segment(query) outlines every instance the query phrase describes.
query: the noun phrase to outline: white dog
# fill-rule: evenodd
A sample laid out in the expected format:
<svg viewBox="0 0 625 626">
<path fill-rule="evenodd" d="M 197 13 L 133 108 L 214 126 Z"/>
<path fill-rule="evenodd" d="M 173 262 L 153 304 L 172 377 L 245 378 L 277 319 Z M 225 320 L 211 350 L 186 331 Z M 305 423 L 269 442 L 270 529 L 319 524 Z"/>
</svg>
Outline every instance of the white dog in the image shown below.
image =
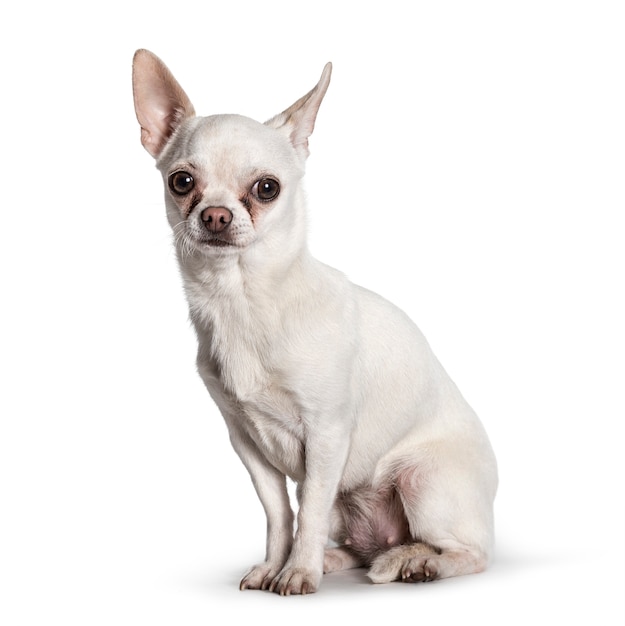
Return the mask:
<svg viewBox="0 0 625 626">
<path fill-rule="evenodd" d="M 267 515 L 266 561 L 251 568 L 241 581 L 241 589 L 268 589 L 284 595 L 316 592 L 324 572 L 367 565 L 372 582 L 425 581 L 482 571 L 488 562 L 493 542 L 493 504 L 497 483 L 496 462 L 487 436 L 476 416 L 430 350 L 422 334 L 406 315 L 381 297 L 349 282 L 344 275 L 314 259 L 307 248 L 305 207 L 302 178 L 315 117 L 330 81 L 331 67 L 328 63 L 317 86 L 285 111 L 263 124 L 238 115 L 196 116 L 190 100 L 163 63 L 149 51 L 138 50 L 133 65 L 134 102 L 144 148 L 155 158 L 164 180 L 166 205 L 199 348 L 197 362 L 201 377 L 225 419 L 233 446 L 248 470 Z M 285 478 L 296 481 L 299 505 L 296 531 Z"/>
</svg>

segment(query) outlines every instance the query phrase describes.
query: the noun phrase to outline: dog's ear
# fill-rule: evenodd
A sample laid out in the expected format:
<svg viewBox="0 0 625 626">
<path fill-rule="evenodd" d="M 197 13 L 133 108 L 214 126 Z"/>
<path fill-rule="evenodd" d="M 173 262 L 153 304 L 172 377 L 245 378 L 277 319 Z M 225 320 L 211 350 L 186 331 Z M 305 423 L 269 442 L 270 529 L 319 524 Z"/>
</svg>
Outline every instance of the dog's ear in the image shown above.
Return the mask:
<svg viewBox="0 0 625 626">
<path fill-rule="evenodd" d="M 157 158 L 170 137 L 184 119 L 195 115 L 194 109 L 188 97 L 165 65 L 157 56 L 145 49 L 136 50 L 133 61 L 133 91 L 135 110 L 137 118 L 141 127 L 141 143 L 153 157 Z"/>
<path fill-rule="evenodd" d="M 294 103 L 291 107 L 267 121 L 265 124 L 274 128 L 282 129 L 286 131 L 293 146 L 304 158 L 308 156 L 308 139 L 313 132 L 316 116 L 330 81 L 332 68 L 331 63 L 327 63 L 317 85 L 307 94 Z"/>
</svg>

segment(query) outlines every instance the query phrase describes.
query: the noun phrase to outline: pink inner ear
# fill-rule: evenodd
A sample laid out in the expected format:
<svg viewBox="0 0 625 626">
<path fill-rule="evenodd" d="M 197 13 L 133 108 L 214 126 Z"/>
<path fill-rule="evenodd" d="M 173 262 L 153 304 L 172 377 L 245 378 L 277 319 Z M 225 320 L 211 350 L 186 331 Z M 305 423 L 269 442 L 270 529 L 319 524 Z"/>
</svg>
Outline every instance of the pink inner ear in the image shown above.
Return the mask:
<svg viewBox="0 0 625 626">
<path fill-rule="evenodd" d="M 290 137 L 291 142 L 295 147 L 304 149 L 308 155 L 309 138 L 313 131 L 316 116 L 320 102 L 314 106 L 315 103 L 311 103 L 311 110 L 304 107 L 301 111 L 296 111 L 293 116 L 294 127 Z"/>
<path fill-rule="evenodd" d="M 302 136 L 297 132 L 297 128 L 290 134 L 290 140 L 292 144 L 296 149 L 299 148 L 304 150 L 307 156 L 309 153 L 309 147 L 308 136 Z"/>
<path fill-rule="evenodd" d="M 331 65 L 327 64 L 317 85 L 308 93 L 297 101 L 287 109 L 265 123 L 274 128 L 290 128 L 289 139 L 296 150 L 303 152 L 305 157 L 309 155 L 308 140 L 313 131 L 318 111 L 330 81 L 331 71 Z"/>
<path fill-rule="evenodd" d="M 154 55 L 147 51 L 143 50 L 136 52 L 133 69 L 133 82 L 135 106 L 137 117 L 142 129 L 141 136 L 142 143 L 152 156 L 157 157 L 173 133 L 183 120 L 194 115 L 194 109 L 188 97 L 165 65 Z"/>
</svg>

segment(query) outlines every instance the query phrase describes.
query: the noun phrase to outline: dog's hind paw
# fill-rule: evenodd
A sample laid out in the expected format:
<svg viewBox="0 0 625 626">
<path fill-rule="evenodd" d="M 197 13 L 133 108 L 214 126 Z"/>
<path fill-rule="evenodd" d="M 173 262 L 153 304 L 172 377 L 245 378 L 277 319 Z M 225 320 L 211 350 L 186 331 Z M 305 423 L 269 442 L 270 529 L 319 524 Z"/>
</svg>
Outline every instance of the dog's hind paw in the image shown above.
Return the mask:
<svg viewBox="0 0 625 626">
<path fill-rule="evenodd" d="M 367 575 L 373 583 L 386 583 L 398 580 L 406 582 L 423 582 L 434 580 L 439 577 L 436 567 L 428 565 L 430 559 L 439 553 L 428 544 L 418 543 L 397 546 L 381 554 L 375 558 Z"/>
</svg>

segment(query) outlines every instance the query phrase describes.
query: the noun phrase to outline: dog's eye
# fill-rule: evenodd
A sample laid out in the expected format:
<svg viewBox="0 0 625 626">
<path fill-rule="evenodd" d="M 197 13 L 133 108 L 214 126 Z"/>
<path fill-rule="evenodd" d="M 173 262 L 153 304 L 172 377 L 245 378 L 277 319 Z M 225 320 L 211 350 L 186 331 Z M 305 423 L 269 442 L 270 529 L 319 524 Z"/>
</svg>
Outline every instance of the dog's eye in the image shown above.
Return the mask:
<svg viewBox="0 0 625 626">
<path fill-rule="evenodd" d="M 253 191 L 259 200 L 266 202 L 273 200 L 277 197 L 280 192 L 280 185 L 275 179 L 269 178 L 263 178 L 255 183 Z"/>
<path fill-rule="evenodd" d="M 194 187 L 194 179 L 188 172 L 182 171 L 178 171 L 171 174 L 168 180 L 170 189 L 178 195 L 184 195 L 190 192 Z"/>
</svg>

